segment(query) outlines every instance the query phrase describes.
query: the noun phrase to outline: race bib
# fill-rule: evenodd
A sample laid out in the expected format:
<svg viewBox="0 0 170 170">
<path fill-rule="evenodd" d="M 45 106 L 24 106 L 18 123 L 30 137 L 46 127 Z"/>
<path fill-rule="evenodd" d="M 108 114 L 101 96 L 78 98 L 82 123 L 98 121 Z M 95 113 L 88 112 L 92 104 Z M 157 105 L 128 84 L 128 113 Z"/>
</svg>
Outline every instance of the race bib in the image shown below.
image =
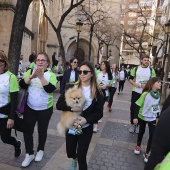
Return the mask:
<svg viewBox="0 0 170 170">
<path fill-rule="evenodd" d="M 152 105 L 152 109 L 151 107 L 152 111 L 152 113 L 156 114 L 160 112 L 160 108 L 159 105 Z"/>
</svg>

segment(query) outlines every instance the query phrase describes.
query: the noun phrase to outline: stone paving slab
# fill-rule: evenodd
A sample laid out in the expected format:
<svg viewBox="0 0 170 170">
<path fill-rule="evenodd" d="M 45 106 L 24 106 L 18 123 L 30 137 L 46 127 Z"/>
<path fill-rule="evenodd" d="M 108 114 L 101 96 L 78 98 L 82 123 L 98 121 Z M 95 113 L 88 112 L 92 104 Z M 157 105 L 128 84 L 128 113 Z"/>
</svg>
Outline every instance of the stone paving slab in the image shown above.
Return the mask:
<svg viewBox="0 0 170 170">
<path fill-rule="evenodd" d="M 130 111 L 126 110 L 124 110 L 118 109 L 113 107 L 113 109 L 110 115 L 110 118 L 116 119 L 127 120 L 129 121 L 130 119 Z"/>
<path fill-rule="evenodd" d="M 109 146 L 98 144 L 97 144 L 95 149 L 89 162 L 88 167 L 89 167 L 88 170 L 143 170 L 144 166 L 143 159 L 142 155 L 135 155 L 132 150 L 119 147 Z"/>
<path fill-rule="evenodd" d="M 112 122 L 108 121 L 108 123 L 107 121 L 101 135 L 101 138 L 112 139 L 112 140 L 121 141 L 132 143 L 136 143 L 137 139 L 137 134 L 133 133 L 134 134 L 128 132 L 129 125 L 124 124 L 122 123 Z M 146 144 L 146 138 L 148 139 L 147 137 L 148 131 L 147 131 L 143 138 L 142 144 Z"/>
<path fill-rule="evenodd" d="M 114 103 L 113 107 L 120 108 L 118 109 L 122 109 L 131 110 L 129 109 L 130 107 L 130 103 L 128 102 L 122 102 L 124 101 L 121 102 L 116 100 Z"/>
<path fill-rule="evenodd" d="M 49 160 L 62 145 L 65 141 L 65 139 L 61 137 L 56 136 L 48 135 L 45 148 L 44 157 L 42 161 L 37 163 L 34 160 L 28 168 L 23 168 L 25 169 L 34 170 L 38 170 L 42 169 L 42 168 Z M 20 157 L 16 159 L 14 156 L 14 151 L 13 146 L 3 144 L 1 140 L 0 141 L 0 162 L 6 164 L 7 164 L 14 167 L 18 167 L 18 169 L 21 169 L 21 164 L 24 159 L 25 155 L 24 142 L 21 143 L 23 144 L 22 147 L 23 151 Z M 38 139 L 38 135 L 35 131 L 34 136 L 34 149 L 36 152 L 37 143 Z M 20 139 L 23 141 L 24 141 L 22 136 L 19 132 L 18 135 L 18 139 Z M 1 166 L 0 168 L 1 170 Z"/>
</svg>

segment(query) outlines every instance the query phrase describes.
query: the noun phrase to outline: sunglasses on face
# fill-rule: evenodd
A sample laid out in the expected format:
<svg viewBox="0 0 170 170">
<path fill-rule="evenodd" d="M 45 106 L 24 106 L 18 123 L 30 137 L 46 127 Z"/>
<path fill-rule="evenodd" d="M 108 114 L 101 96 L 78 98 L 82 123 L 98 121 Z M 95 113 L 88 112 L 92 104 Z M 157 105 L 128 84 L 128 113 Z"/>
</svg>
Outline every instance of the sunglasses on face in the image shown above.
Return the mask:
<svg viewBox="0 0 170 170">
<path fill-rule="evenodd" d="M 77 64 L 79 63 L 75 61 L 74 63 Z"/>
<path fill-rule="evenodd" d="M 5 60 L 1 59 L 0 58 L 0 62 L 5 63 Z"/>
<path fill-rule="evenodd" d="M 80 76 L 83 72 L 84 75 L 87 75 L 89 71 L 90 72 L 92 71 L 84 70 L 79 70 L 78 73 Z"/>
</svg>

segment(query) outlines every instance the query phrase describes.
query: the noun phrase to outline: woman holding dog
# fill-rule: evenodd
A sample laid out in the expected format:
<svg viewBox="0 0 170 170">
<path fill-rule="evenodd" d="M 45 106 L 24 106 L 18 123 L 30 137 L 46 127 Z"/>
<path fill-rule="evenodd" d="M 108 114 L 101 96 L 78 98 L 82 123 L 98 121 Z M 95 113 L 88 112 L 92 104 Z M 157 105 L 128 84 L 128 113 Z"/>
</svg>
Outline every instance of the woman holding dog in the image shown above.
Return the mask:
<svg viewBox="0 0 170 170">
<path fill-rule="evenodd" d="M 77 68 L 78 64 L 78 60 L 76 58 L 72 58 L 70 61 L 70 68 L 69 68 L 66 70 L 65 71 L 63 75 L 62 81 L 61 82 L 60 91 L 61 95 L 65 90 L 67 82 L 68 83 L 73 83 L 77 81 L 78 79 L 78 72 Z"/>
<path fill-rule="evenodd" d="M 23 118 L 26 124 L 30 127 L 30 132 L 32 132 L 28 134 L 24 133 L 24 138 L 26 151 L 26 155 L 24 160 L 22 163 L 22 167 L 26 167 L 31 163 L 34 158 L 35 157 L 35 161 L 41 161 L 43 157 L 44 153 L 44 149 L 47 136 L 47 130 L 49 122 L 50 119 L 53 112 L 53 92 L 56 88 L 56 84 L 57 82 L 55 74 L 46 69 L 50 66 L 50 61 L 48 55 L 45 53 L 39 53 L 35 61 L 37 68 L 32 71 L 29 69 L 24 76 L 24 77 L 19 83 L 22 88 L 27 89 L 28 89 L 28 97 L 27 102 L 23 116 Z M 38 125 L 38 134 L 39 140 L 38 138 L 39 143 L 38 145 L 36 157 L 34 155 L 33 146 L 33 136 L 34 128 L 37 121 Z"/>
<path fill-rule="evenodd" d="M 73 108 L 67 106 L 66 104 L 65 97 L 65 93 L 62 93 L 59 98 L 57 103 L 56 106 L 58 110 L 67 111 L 82 111 L 82 113 L 80 117 L 74 122 L 74 126 L 77 127 L 81 126 L 82 128 L 82 134 L 78 135 L 69 134 L 67 130 L 66 135 L 66 149 L 68 158 L 72 158 L 70 165 L 70 170 L 75 170 L 77 166 L 77 161 L 79 166 L 79 170 L 87 170 L 87 164 L 86 157 L 89 146 L 93 133 L 93 124 L 99 120 L 103 117 L 103 95 L 100 89 L 96 80 L 96 77 L 94 69 L 91 63 L 86 61 L 86 62 L 81 63 L 80 68 L 79 72 L 78 70 L 79 75 L 78 82 L 77 82 L 73 85 L 76 86 L 82 90 L 85 98 L 86 98 L 86 102 L 84 108 L 77 107 Z"/>
</svg>

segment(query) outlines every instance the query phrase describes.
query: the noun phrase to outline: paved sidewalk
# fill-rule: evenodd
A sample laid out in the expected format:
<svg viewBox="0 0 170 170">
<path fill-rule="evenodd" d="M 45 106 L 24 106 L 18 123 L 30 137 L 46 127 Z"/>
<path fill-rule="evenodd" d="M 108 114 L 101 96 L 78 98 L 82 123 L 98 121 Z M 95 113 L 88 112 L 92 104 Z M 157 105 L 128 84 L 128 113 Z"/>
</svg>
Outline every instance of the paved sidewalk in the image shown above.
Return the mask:
<svg viewBox="0 0 170 170">
<path fill-rule="evenodd" d="M 130 127 L 129 120 L 130 111 L 131 85 L 126 81 L 125 86 L 124 93 L 120 95 L 115 94 L 113 108 L 112 112 L 108 112 L 105 104 L 104 111 L 104 116 L 101 123 L 98 124 L 100 129 L 98 133 L 94 134 L 89 148 L 88 157 L 87 155 L 88 163 L 88 170 L 143 170 L 144 166 L 142 154 L 138 156 L 134 155 L 133 151 L 136 145 L 137 135 L 135 134 L 130 134 L 128 131 L 129 125 Z M 49 127 L 48 132 L 48 136 L 45 149 L 45 155 L 42 161 L 37 163 L 33 161 L 30 166 L 23 169 L 34 170 L 69 170 L 69 166 L 70 160 L 67 158 L 65 148 L 65 140 L 64 136 L 59 136 L 56 131 L 56 125 L 60 118 L 60 112 L 56 110 L 54 105 L 54 111 Z M 3 144 L 0 139 L 0 170 L 21 170 L 21 164 L 25 156 L 24 145 L 23 141 L 23 151 L 21 157 L 16 160 L 13 155 L 14 151 L 13 147 L 8 145 Z M 145 134 L 144 137 L 142 149 L 143 150 L 145 149 L 148 136 Z M 37 140 L 37 131 L 35 127 L 34 142 L 36 152 Z M 22 133 L 18 133 L 17 138 L 23 140 Z M 55 94 L 55 104 L 60 94 L 56 93 Z M 148 129 L 146 129 L 147 134 L 148 134 Z"/>
</svg>

